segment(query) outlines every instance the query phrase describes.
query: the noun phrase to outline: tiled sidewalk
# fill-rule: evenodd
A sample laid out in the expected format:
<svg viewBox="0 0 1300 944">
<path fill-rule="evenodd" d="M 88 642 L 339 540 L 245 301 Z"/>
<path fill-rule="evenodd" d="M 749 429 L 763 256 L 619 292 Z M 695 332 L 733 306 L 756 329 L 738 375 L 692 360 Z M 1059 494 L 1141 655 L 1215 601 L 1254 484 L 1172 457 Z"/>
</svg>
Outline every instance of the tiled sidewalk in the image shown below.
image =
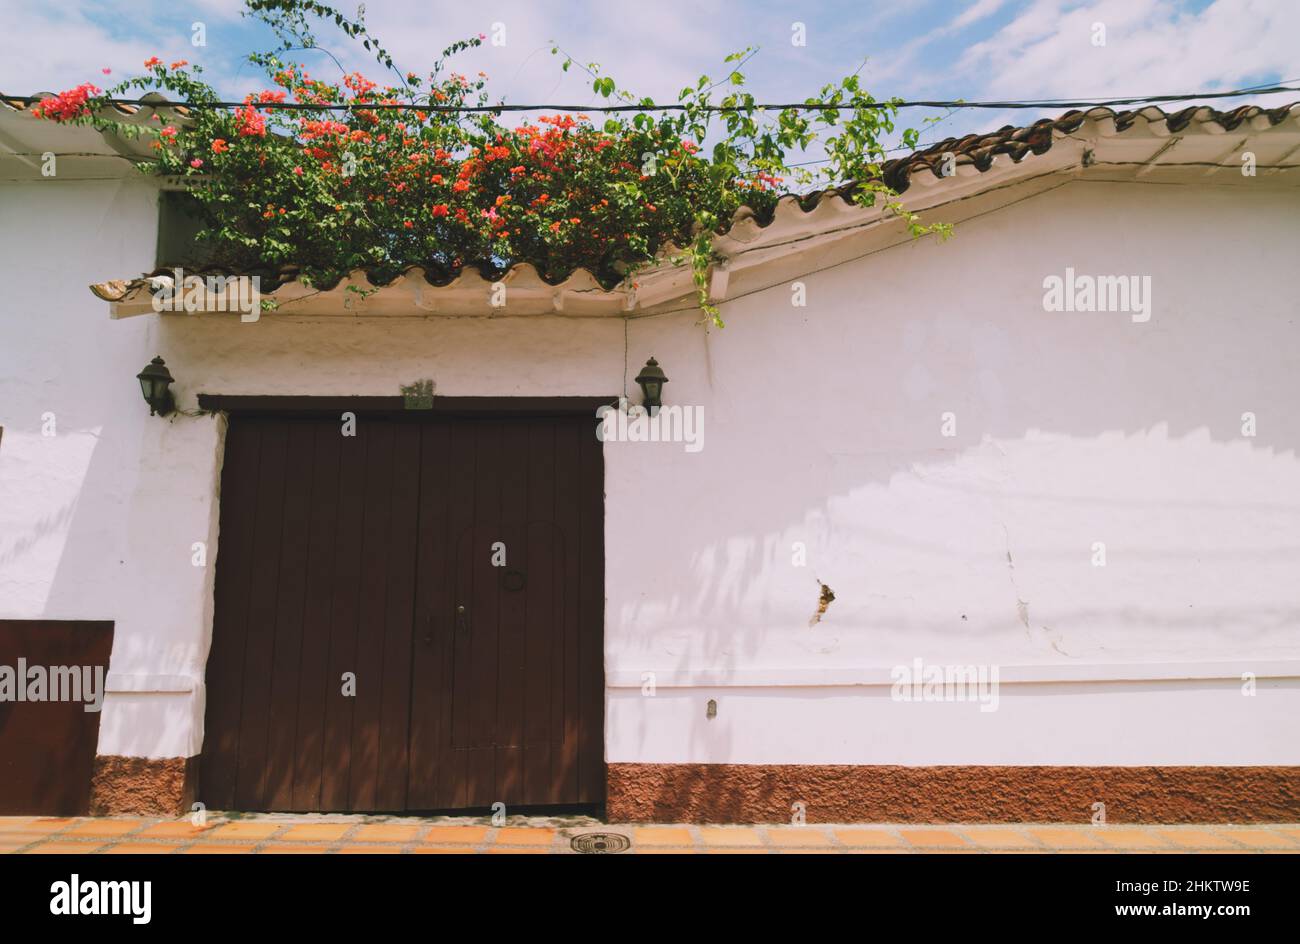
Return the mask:
<svg viewBox="0 0 1300 944">
<path fill-rule="evenodd" d="M 619 834 L 631 843 L 625 854 L 678 853 L 1018 853 L 1235 852 L 1300 853 L 1300 825 L 1196 826 L 963 825 L 959 826 L 880 825 L 732 826 L 657 825 L 651 826 L 606 825 L 584 817 L 524 820 L 517 818 L 498 828 L 485 819 L 339 816 L 239 815 L 210 814 L 208 824 L 200 829 L 188 822 L 141 818 L 78 818 L 0 817 L 0 853 L 190 854 L 195 853 L 317 854 L 436 853 L 573 853 L 573 838 L 592 833 Z"/>
</svg>

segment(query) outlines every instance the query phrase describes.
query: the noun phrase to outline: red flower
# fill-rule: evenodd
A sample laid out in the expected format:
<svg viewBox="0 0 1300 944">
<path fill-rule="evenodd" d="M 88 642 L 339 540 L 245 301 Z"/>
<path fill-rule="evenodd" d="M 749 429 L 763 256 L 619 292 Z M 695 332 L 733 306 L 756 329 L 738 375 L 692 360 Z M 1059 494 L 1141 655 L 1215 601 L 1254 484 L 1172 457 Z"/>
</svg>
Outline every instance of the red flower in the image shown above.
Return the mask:
<svg viewBox="0 0 1300 944">
<path fill-rule="evenodd" d="M 436 204 L 432 206 L 431 211 L 432 215 L 436 217 L 446 217 L 450 211 L 446 204 Z"/>
<path fill-rule="evenodd" d="M 170 67 L 172 70 L 176 70 L 187 65 L 188 65 L 188 61 L 183 59 L 175 62 L 171 63 Z"/>
<path fill-rule="evenodd" d="M 87 100 L 90 96 L 100 94 L 101 90 L 92 84 L 87 83 L 63 92 L 54 97 L 37 103 L 31 110 L 32 114 L 37 117 L 59 121 L 68 121 L 88 114 L 89 110 Z"/>
<path fill-rule="evenodd" d="M 453 190 L 457 192 L 466 192 L 469 188 L 469 183 L 464 180 L 458 180 L 453 186 Z"/>
<path fill-rule="evenodd" d="M 143 62 L 144 68 L 152 68 L 161 64 L 161 60 L 155 56 Z"/>
<path fill-rule="evenodd" d="M 212 149 L 213 153 L 218 154 L 224 153 L 230 149 L 225 139 L 217 138 L 212 143 Z"/>
</svg>

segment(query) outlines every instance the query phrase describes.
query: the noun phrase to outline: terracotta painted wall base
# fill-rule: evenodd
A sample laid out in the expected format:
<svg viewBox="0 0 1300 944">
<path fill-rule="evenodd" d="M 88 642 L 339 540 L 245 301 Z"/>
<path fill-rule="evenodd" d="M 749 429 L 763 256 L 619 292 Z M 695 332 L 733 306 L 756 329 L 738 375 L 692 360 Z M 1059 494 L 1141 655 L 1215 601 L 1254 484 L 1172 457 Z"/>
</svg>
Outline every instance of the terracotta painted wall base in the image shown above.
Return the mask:
<svg viewBox="0 0 1300 944">
<path fill-rule="evenodd" d="M 1095 803 L 1104 803 L 1106 823 L 1181 823 L 1300 822 L 1300 767 L 1215 767 L 901 766 L 636 764 L 609 764 L 607 811 L 610 822 L 790 823 L 795 803 L 803 803 L 807 823 L 856 822 L 961 823 L 990 822 L 1092 822 Z"/>
<path fill-rule="evenodd" d="M 96 757 L 91 792 L 90 811 L 92 815 L 146 815 L 177 816 L 190 812 L 196 788 L 197 758 L 173 758 L 155 759 L 102 755 Z"/>
</svg>

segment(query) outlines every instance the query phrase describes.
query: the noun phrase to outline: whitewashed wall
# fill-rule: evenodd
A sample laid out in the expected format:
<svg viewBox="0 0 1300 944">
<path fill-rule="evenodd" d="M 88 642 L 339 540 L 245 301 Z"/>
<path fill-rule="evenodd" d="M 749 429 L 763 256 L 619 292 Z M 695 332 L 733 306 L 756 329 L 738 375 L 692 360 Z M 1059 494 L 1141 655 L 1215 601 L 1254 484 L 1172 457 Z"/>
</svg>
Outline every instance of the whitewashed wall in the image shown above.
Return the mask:
<svg viewBox="0 0 1300 944">
<path fill-rule="evenodd" d="M 0 188 L 0 243 L 7 275 L 0 350 L 0 617 L 114 618 L 119 622 L 100 752 L 176 757 L 201 747 L 202 670 L 211 624 L 211 569 L 190 566 L 191 543 L 214 540 L 222 425 L 212 418 L 149 418 L 133 376 L 154 352 L 166 357 L 186 409 L 198 393 L 396 395 L 401 384 L 432 376 L 441 395 L 617 395 L 647 356 L 657 355 L 670 378 L 665 402 L 704 407 L 704 450 L 690 455 L 678 443 L 606 445 L 608 760 L 669 762 L 1300 764 L 1300 414 L 1300 306 L 1289 279 L 1300 234 L 1300 196 L 1293 190 L 1079 183 L 964 224 L 950 243 L 909 245 L 807 277 L 807 308 L 794 308 L 784 286 L 726 304 L 727 329 L 706 334 L 689 314 L 623 322 L 572 318 L 301 320 L 272 315 L 250 325 L 229 316 L 148 316 L 112 323 L 85 283 L 140 272 L 153 262 L 153 198 L 142 185 Z M 908 704 L 889 700 L 889 668 L 921 657 L 928 663 L 997 664 L 1004 684 L 996 713 L 968 704 Z M 1121 313 L 1045 313 L 1041 280 L 1070 266 L 1081 273 L 1151 275 L 1155 310 L 1145 325 Z M 837 597 L 813 627 L 821 580 Z M 57 413 L 59 436 L 40 436 L 40 413 Z M 1242 671 L 1261 676 L 1256 697 L 1240 695 Z M 1256 413 L 1258 436 L 1241 436 L 1241 413 Z M 955 413 L 957 436 L 941 436 L 942 413 Z M 1107 566 L 1092 566 L 1094 541 L 1106 544 Z M 795 541 L 806 545 L 806 567 L 792 564 Z M 643 675 L 654 672 L 656 696 L 642 695 Z"/>
</svg>

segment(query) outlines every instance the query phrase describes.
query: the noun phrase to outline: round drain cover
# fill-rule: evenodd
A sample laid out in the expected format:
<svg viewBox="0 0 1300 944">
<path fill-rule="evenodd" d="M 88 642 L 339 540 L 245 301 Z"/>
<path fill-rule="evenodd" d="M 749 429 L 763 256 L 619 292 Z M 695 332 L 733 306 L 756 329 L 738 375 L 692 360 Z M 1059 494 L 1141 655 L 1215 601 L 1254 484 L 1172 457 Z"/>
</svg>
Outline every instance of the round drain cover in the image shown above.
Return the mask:
<svg viewBox="0 0 1300 944">
<path fill-rule="evenodd" d="M 623 852 L 630 848 L 630 840 L 623 834 L 594 832 L 574 836 L 571 841 L 571 846 L 576 852 L 592 854 L 610 854 Z"/>
</svg>

